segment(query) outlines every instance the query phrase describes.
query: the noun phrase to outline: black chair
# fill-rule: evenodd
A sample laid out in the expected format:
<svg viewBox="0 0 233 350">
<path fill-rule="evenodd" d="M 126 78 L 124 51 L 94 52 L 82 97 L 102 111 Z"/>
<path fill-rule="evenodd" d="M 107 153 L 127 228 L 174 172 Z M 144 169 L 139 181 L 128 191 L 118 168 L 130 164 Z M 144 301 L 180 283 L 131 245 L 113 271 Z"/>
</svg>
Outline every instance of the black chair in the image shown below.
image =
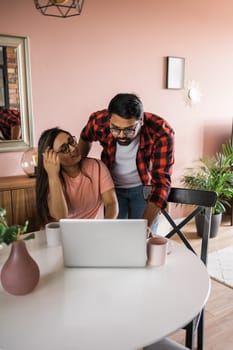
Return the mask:
<svg viewBox="0 0 233 350">
<path fill-rule="evenodd" d="M 195 206 L 189 214 L 180 223 L 176 223 L 167 209 L 163 209 L 162 213 L 171 225 L 172 229 L 165 237 L 170 238 L 174 235 L 177 234 L 188 249 L 190 249 L 194 254 L 198 255 L 205 265 L 207 265 L 208 251 L 208 244 L 210 231 L 211 217 L 211 210 L 214 206 L 217 200 L 217 193 L 212 191 L 194 190 L 181 188 L 171 188 L 167 202 L 170 203 Z M 185 328 L 185 345 L 187 349 L 193 349 L 194 345 L 194 339 L 197 332 L 197 350 L 203 350 L 204 332 L 204 308 Z M 204 222 L 203 231 L 198 233 L 202 235 L 202 238 L 200 254 L 197 253 L 181 230 L 191 220 L 201 212 L 204 216 Z M 159 350 L 166 346 L 166 350 L 177 349 L 180 345 L 166 338 L 158 343 L 155 343 L 145 348 L 149 350 Z"/>
</svg>

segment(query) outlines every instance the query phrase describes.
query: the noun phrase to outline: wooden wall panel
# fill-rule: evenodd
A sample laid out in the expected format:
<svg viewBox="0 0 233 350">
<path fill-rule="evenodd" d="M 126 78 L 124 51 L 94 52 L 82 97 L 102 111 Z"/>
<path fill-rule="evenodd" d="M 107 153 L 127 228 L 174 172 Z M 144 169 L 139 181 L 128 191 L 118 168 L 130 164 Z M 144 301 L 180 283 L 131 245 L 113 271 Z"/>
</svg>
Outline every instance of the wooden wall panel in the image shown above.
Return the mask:
<svg viewBox="0 0 233 350">
<path fill-rule="evenodd" d="M 7 209 L 7 217 L 9 225 L 12 224 L 19 224 L 24 225 L 25 221 L 29 220 L 28 232 L 39 230 L 40 228 L 39 220 L 37 212 L 36 203 L 35 178 L 31 178 L 21 175 L 23 176 L 0 177 L 0 207 Z"/>
<path fill-rule="evenodd" d="M 5 208 L 7 212 L 7 219 L 8 225 L 11 225 L 13 222 L 12 204 L 11 197 L 11 191 L 0 191 L 0 206 L 1 208 Z"/>
<path fill-rule="evenodd" d="M 36 199 L 35 188 L 27 188 L 23 189 L 16 189 L 12 191 L 12 197 L 13 219 L 16 224 L 17 223 L 24 225 L 25 221 L 29 219 L 29 223 L 28 230 L 30 232 L 35 230 L 39 230 L 40 227 L 37 213 L 36 204 Z"/>
</svg>

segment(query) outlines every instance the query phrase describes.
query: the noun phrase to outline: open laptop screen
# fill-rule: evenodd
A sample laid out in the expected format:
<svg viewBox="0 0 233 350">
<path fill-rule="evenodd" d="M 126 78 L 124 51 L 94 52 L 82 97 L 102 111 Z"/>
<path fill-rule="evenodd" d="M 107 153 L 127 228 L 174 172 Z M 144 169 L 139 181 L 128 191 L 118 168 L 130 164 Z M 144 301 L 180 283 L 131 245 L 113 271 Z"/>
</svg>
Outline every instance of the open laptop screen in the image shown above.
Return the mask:
<svg viewBox="0 0 233 350">
<path fill-rule="evenodd" d="M 130 219 L 126 220 L 118 219 L 105 219 L 101 220 L 89 219 L 61 219 L 60 221 L 62 242 L 64 259 L 64 265 L 67 267 L 142 267 L 146 265 L 147 257 L 146 247 L 147 231 L 147 220 L 141 219 Z"/>
</svg>

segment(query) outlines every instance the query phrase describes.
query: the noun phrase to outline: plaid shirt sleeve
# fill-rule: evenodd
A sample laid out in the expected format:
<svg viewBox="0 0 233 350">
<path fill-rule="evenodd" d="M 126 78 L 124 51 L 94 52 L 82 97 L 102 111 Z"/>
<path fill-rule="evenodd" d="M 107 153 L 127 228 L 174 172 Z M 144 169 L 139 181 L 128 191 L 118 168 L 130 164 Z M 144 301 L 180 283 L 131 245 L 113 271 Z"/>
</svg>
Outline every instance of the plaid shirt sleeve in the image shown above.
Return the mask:
<svg viewBox="0 0 233 350">
<path fill-rule="evenodd" d="M 0 111 L 0 128 L 3 134 L 6 139 L 10 139 L 11 135 L 11 127 L 15 126 L 16 125 L 21 125 L 20 112 L 17 110 L 3 109 L 5 110 Z"/>
<path fill-rule="evenodd" d="M 138 169 L 143 183 L 152 185 L 152 191 L 146 200 L 153 202 L 161 209 L 165 207 L 171 184 L 172 167 L 174 163 L 174 132 L 167 122 L 166 122 L 161 118 L 148 113 L 145 113 L 149 118 L 150 127 L 148 129 L 145 125 L 145 130 L 142 134 L 144 141 L 143 152 L 138 152 Z"/>
<path fill-rule="evenodd" d="M 103 110 L 101 111 L 95 112 L 91 114 L 87 123 L 85 127 L 82 129 L 80 137 L 85 141 L 87 142 L 100 141 L 101 143 L 105 141 L 104 140 L 109 128 L 109 119 L 107 110 Z"/>
<path fill-rule="evenodd" d="M 88 142 L 99 141 L 99 142 L 103 148 L 101 154 L 101 159 L 107 166 L 110 170 L 114 163 L 115 157 L 116 143 L 110 131 L 109 126 L 109 117 L 107 109 L 100 111 L 92 113 L 86 125 L 83 129 L 80 136 L 84 141 Z"/>
</svg>

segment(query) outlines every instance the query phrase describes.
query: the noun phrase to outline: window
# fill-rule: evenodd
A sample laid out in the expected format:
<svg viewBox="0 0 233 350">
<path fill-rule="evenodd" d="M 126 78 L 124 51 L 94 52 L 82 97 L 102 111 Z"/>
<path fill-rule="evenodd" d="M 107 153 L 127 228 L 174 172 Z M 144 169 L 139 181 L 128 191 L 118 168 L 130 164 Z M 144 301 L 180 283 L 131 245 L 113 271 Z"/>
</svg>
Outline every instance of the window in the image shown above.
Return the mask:
<svg viewBox="0 0 233 350">
<path fill-rule="evenodd" d="M 7 70 L 7 66 L 6 51 L 6 47 L 0 46 L 0 107 L 7 108 L 9 108 L 9 95 L 8 86 L 7 81 L 8 83 Z"/>
</svg>

